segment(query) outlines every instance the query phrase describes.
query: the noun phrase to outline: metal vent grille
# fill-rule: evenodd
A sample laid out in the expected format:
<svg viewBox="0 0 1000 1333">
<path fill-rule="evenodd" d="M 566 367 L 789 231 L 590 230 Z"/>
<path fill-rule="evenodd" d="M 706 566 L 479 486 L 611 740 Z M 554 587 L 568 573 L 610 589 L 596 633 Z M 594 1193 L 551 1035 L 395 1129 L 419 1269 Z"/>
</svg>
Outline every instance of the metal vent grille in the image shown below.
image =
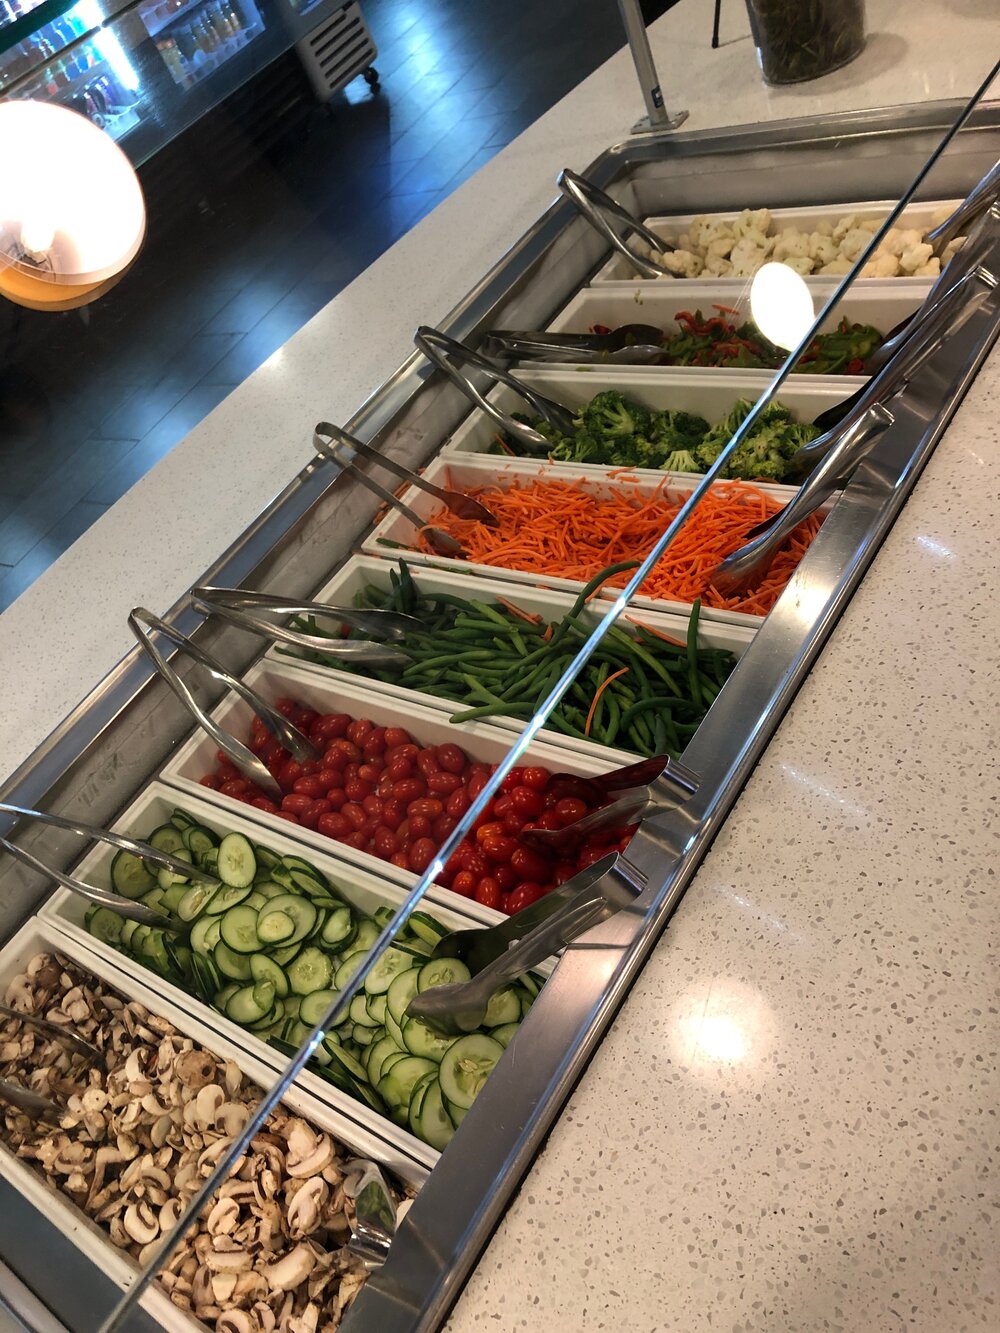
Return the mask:
<svg viewBox="0 0 1000 1333">
<path fill-rule="evenodd" d="M 378 53 L 363 16 L 359 3 L 354 0 L 311 32 L 296 46 L 319 99 L 325 101 L 357 75 L 370 67 Z"/>
</svg>

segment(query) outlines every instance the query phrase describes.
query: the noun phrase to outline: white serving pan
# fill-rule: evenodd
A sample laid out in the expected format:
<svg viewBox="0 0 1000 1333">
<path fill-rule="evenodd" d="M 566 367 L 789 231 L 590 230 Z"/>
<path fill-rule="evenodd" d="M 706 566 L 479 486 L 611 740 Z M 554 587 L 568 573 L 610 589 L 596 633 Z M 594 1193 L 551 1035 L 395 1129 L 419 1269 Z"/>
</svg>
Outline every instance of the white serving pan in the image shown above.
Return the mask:
<svg viewBox="0 0 1000 1333">
<path fill-rule="evenodd" d="M 218 1033 L 223 1040 L 240 1050 L 253 1052 L 260 1065 L 279 1070 L 286 1063 L 281 1053 L 244 1028 L 129 957 L 87 933 L 82 922 L 88 905 L 79 895 L 58 889 L 40 910 L 39 919 L 81 948 L 103 958 L 129 979 L 189 1014 L 197 1015 L 205 1030 Z M 218 833 L 238 831 L 278 852 L 304 853 L 303 843 L 280 833 L 293 827 L 285 821 L 273 820 L 279 830 L 265 835 L 255 824 L 196 796 L 209 790 L 196 785 L 195 794 L 180 794 L 166 785 L 155 784 L 147 788 L 114 828 L 137 836 L 148 834 L 180 806 Z M 360 1124 L 386 1146 L 429 1169 L 440 1155 L 406 1131 L 307 1070 L 299 1080 L 316 1097 L 333 1106 L 347 1122 Z M 416 878 L 409 876 L 407 886 L 329 857 L 340 845 L 321 837 L 327 856 L 308 848 L 309 858 L 343 890 L 346 897 L 363 911 L 371 912 L 378 906 L 399 907 Z M 503 915 L 462 896 L 447 892 L 448 899 L 462 905 L 458 911 L 439 905 L 447 891 L 439 888 L 425 900 L 426 910 L 451 928 L 460 929 L 503 921 Z M 115 849 L 98 843 L 74 870 L 74 876 L 97 887 L 110 888 L 110 865 Z M 249 808 L 222 796 L 219 801 L 241 812 Z M 364 858 L 381 868 L 396 869 L 371 857 Z"/>
<path fill-rule="evenodd" d="M 416 567 L 410 572 L 420 592 L 429 596 L 444 593 L 485 601 L 503 597 L 532 614 L 540 614 L 548 620 L 558 620 L 570 610 L 574 600 L 573 594 L 526 587 L 512 588 L 504 581 L 457 574 L 426 567 Z M 366 555 L 354 555 L 314 596 L 315 600 L 346 607 L 351 606 L 356 594 L 370 583 L 389 591 L 389 571 L 395 564 Z M 394 699 L 406 705 L 415 703 L 449 715 L 460 710 L 462 705 L 403 686 L 349 673 L 346 678 L 362 687 Z M 699 645 L 725 649 L 741 657 L 754 637 L 749 627 L 699 622 Z M 538 736 L 541 742 L 622 763 L 634 762 L 635 753 L 587 742 L 544 727 Z M 641 616 L 642 622 L 683 642 L 687 636 L 688 618 L 647 612 Z M 314 663 L 296 660 L 295 665 L 326 678 L 344 678 L 341 672 Z M 516 719 L 495 717 L 491 724 L 516 733 L 522 731 L 524 724 Z M 593 625 L 600 619 L 600 613 L 586 607 L 581 617 Z M 293 660 L 279 653 L 275 645 L 266 656 L 281 663 Z M 618 623 L 627 630 L 624 619 Z"/>
<path fill-rule="evenodd" d="M 609 497 L 621 491 L 622 486 L 632 486 L 636 494 L 648 496 L 666 480 L 670 490 L 683 493 L 694 489 L 700 478 L 692 474 L 585 467 L 571 469 L 563 465 L 503 459 L 492 456 L 456 455 L 436 458 L 423 474 L 429 481 L 463 491 L 494 484 L 502 485 L 506 477 L 522 481 L 528 478 L 580 483 L 598 496 Z M 394 509 L 374 528 L 361 545 L 366 554 L 384 557 L 404 556 L 408 562 L 517 584 L 561 589 L 575 596 L 582 586 L 578 581 L 527 571 L 513 570 L 411 550 L 397 551 L 380 544 L 380 538 L 408 545 L 415 540 L 413 525 Z M 757 629 L 764 617 L 702 606 L 701 616 L 704 620 Z M 634 609 L 687 616 L 691 607 L 686 603 L 636 596 L 632 603 Z M 402 499 L 421 516 L 429 516 L 440 508 L 440 503 L 413 486 L 404 492 Z M 760 483 L 758 487 L 783 505 L 794 493 L 794 488 Z M 618 589 L 599 594 L 604 597 L 616 597 Z"/>
<path fill-rule="evenodd" d="M 898 201 L 877 200 L 865 202 L 823 206 L 779 208 L 770 210 L 774 221 L 773 232 L 795 227 L 801 231 L 813 232 L 823 221 L 833 225 L 853 213 L 866 220 L 877 219 L 881 224 Z M 930 230 L 951 213 L 960 200 L 919 202 L 908 206 L 895 225 L 900 229 Z M 656 234 L 673 243 L 687 230 L 696 217 L 708 216 L 715 220 L 735 221 L 742 209 L 731 212 L 652 216 L 642 219 Z M 615 252 L 592 280 L 595 285 L 619 282 L 630 286 L 637 282 L 668 282 L 672 279 L 643 279 L 624 257 Z M 853 287 L 872 285 L 874 290 L 888 282 L 913 281 L 931 284 L 933 279 L 866 278 L 857 280 Z M 810 275 L 805 279 L 811 286 L 829 282 L 832 275 Z M 745 283 L 744 278 L 721 278 L 720 285 L 729 284 L 737 291 Z M 679 279 L 686 286 L 693 280 Z"/>
<path fill-rule="evenodd" d="M 585 288 L 578 292 L 546 327 L 548 332 L 587 333 L 597 324 L 613 328 L 638 321 L 669 330 L 680 329 L 674 317 L 679 310 L 700 311 L 707 317 L 716 303 L 740 310 L 739 318 L 750 318 L 749 295 L 751 279 L 744 279 L 736 292 L 723 290 L 717 281 L 685 280 L 681 286 L 657 282 L 606 285 Z M 871 324 L 885 335 L 922 304 L 929 289 L 927 280 L 896 280 L 858 290 L 853 286 L 819 326 L 822 333 L 834 329 L 842 317 L 856 323 Z M 774 371 L 704 367 L 638 367 L 614 366 L 621 383 L 629 383 L 637 373 L 644 375 L 668 370 L 695 377 L 724 373 L 746 383 L 758 383 L 762 389 L 773 380 Z M 844 386 L 849 393 L 866 381 L 863 376 L 794 374 L 796 383 Z M 827 280 L 813 289 L 815 308 L 819 311 L 836 288 Z M 516 374 L 527 363 L 519 363 L 514 368 Z"/>
<path fill-rule="evenodd" d="M 245 674 L 244 681 L 270 701 L 286 695 L 322 712 L 343 711 L 355 717 L 372 719 L 379 725 L 404 727 L 422 744 L 458 744 L 473 759 L 495 765 L 505 756 L 514 740 L 511 732 L 481 723 L 452 725 L 441 711 L 399 701 L 354 684 L 349 677 L 330 673 L 318 674 L 264 660 Z M 228 813 L 215 816 L 215 823 L 227 820 L 234 809 L 259 826 L 255 836 L 278 849 L 277 835 L 294 825 L 199 785 L 198 779 L 215 767 L 216 745 L 200 728 L 175 752 L 160 774 L 162 780 L 189 796 L 199 796 Z M 594 751 L 588 754 L 535 742 L 527 750 L 524 763 L 594 777 L 618 766 L 614 751 Z M 294 828 L 297 842 L 328 853 L 332 850 L 344 861 L 348 860 L 379 878 L 393 867 L 368 853 L 359 851 L 305 828 Z M 252 715 L 248 706 L 234 694 L 227 694 L 211 715 L 225 730 L 239 737 L 247 734 Z M 504 917 L 436 886 L 435 897 L 481 922 L 494 923 Z M 262 829 L 274 831 L 265 838 Z M 405 890 L 397 890 L 400 902 Z"/>
<path fill-rule="evenodd" d="M 177 1030 L 218 1057 L 236 1062 L 248 1077 L 264 1088 L 274 1082 L 275 1072 L 242 1047 L 234 1047 L 194 1017 L 120 971 L 117 954 L 108 958 L 69 939 L 51 924 L 35 918 L 28 921 L 0 952 L 0 994 L 37 952 L 59 952 L 112 987 L 128 1000 L 135 1000 L 172 1023 Z M 5 1178 L 123 1291 L 132 1287 L 138 1271 L 131 1257 L 113 1245 L 105 1232 L 81 1212 L 68 1197 L 56 1191 L 0 1141 L 0 1160 Z M 325 1103 L 325 1083 L 323 1101 L 296 1083 L 284 1099 L 284 1105 L 334 1137 L 360 1156 L 373 1158 L 411 1185 L 419 1188 L 428 1173 L 426 1165 L 395 1149 L 359 1122 L 344 1117 Z M 168 1333 L 190 1333 L 205 1326 L 173 1304 L 159 1285 L 153 1285 L 141 1297 L 141 1305 Z"/>
<path fill-rule="evenodd" d="M 702 416 L 712 425 L 724 419 L 741 397 L 755 401 L 765 393 L 772 377 L 753 372 L 731 372 L 720 370 L 713 376 L 688 374 L 686 369 L 635 367 L 624 389 L 616 366 L 532 368 L 531 363 L 521 363 L 513 371 L 519 380 L 573 411 L 585 405 L 598 393 L 619 388 L 636 402 L 650 409 L 687 411 Z M 801 421 L 812 421 L 822 412 L 842 402 L 853 391 L 854 377 L 793 376 L 783 385 L 775 398 Z M 474 409 L 440 450 L 440 456 L 488 454 L 500 429 L 482 410 Z M 504 412 L 531 412 L 531 408 L 512 390 L 501 384 L 487 396 Z M 606 473 L 607 465 L 555 463 L 558 468 L 581 468 Z M 524 456 L 521 460 L 535 465 L 539 460 Z M 491 459 L 503 462 L 501 455 L 490 455 Z"/>
</svg>

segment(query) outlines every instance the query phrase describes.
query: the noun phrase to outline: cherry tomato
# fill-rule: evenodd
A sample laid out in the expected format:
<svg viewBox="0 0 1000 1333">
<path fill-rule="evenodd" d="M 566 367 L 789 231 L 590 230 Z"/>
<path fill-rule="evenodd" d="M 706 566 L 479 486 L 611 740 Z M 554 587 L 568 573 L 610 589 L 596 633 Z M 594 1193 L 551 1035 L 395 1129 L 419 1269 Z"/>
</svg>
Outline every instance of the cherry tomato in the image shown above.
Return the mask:
<svg viewBox="0 0 1000 1333">
<path fill-rule="evenodd" d="M 276 802 L 270 798 L 265 796 L 257 796 L 252 799 L 250 803 L 256 808 L 268 813 L 277 813 L 279 808 Z"/>
<path fill-rule="evenodd" d="M 544 882 L 550 877 L 550 864 L 544 856 L 532 849 L 519 845 L 514 851 L 510 859 L 510 864 L 520 880 Z"/>
<path fill-rule="evenodd" d="M 345 844 L 361 851 L 367 851 L 368 847 L 369 839 L 367 834 L 357 829 L 340 840 Z"/>
<path fill-rule="evenodd" d="M 364 824 L 367 818 L 366 814 L 359 803 L 348 801 L 342 808 L 340 812 L 342 816 L 348 820 L 350 824 L 355 830 L 359 830 Z"/>
<path fill-rule="evenodd" d="M 312 729 L 318 722 L 320 718 L 320 714 L 314 709 L 307 707 L 298 707 L 294 715 L 295 725 L 307 734 L 311 734 Z"/>
<path fill-rule="evenodd" d="M 517 849 L 517 843 L 510 837 L 503 834 L 492 837 L 482 844 L 481 850 L 483 854 L 492 865 L 509 864 L 513 854 Z"/>
<path fill-rule="evenodd" d="M 361 803 L 365 798 L 374 795 L 374 785 L 358 777 L 349 779 L 345 783 L 345 791 L 349 801 Z"/>
<path fill-rule="evenodd" d="M 441 846 L 454 830 L 457 825 L 457 819 L 447 814 L 443 814 L 433 821 L 432 834 L 437 846 Z"/>
<path fill-rule="evenodd" d="M 466 780 L 466 790 L 470 804 L 477 798 L 486 786 L 489 780 L 488 775 L 476 774 Z"/>
<path fill-rule="evenodd" d="M 522 910 L 537 901 L 549 891 L 537 882 L 525 881 L 518 886 L 509 896 L 507 902 L 507 910 L 511 915 Z"/>
<path fill-rule="evenodd" d="M 309 796 L 300 794 L 289 794 L 282 797 L 281 808 L 287 812 L 293 813 L 300 818 L 302 814 L 312 803 L 313 798 Z"/>
<path fill-rule="evenodd" d="M 546 810 L 535 822 L 535 826 L 540 829 L 553 830 L 561 828 L 563 824 L 554 810 Z"/>
<path fill-rule="evenodd" d="M 275 812 L 275 817 L 297 825 L 299 824 L 298 817 L 290 811 L 279 810 Z"/>
<path fill-rule="evenodd" d="M 514 889 L 520 881 L 520 877 L 510 864 L 499 864 L 492 867 L 492 873 L 503 891 L 507 893 Z"/>
<path fill-rule="evenodd" d="M 499 908 L 502 896 L 500 886 L 495 878 L 488 875 L 479 880 L 474 892 L 475 900 L 485 906 L 493 908 Z"/>
<path fill-rule="evenodd" d="M 468 871 L 463 870 L 457 873 L 452 881 L 451 888 L 453 891 L 467 897 L 471 897 L 475 889 L 477 882 L 475 876 Z"/>
<path fill-rule="evenodd" d="M 443 771 L 429 774 L 426 779 L 428 791 L 437 797 L 446 797 L 461 789 L 463 785 L 462 778 L 457 774 Z"/>
<path fill-rule="evenodd" d="M 393 784 L 392 797 L 407 804 L 424 796 L 426 792 L 426 784 L 420 778 L 410 778 Z"/>
<path fill-rule="evenodd" d="M 217 790 L 221 787 L 222 783 L 220 778 L 213 774 L 209 774 L 199 779 L 199 784 L 213 790 Z"/>
<path fill-rule="evenodd" d="M 363 798 L 361 804 L 366 814 L 370 817 L 381 817 L 385 802 L 376 795 L 370 795 Z"/>
<path fill-rule="evenodd" d="M 436 850 L 433 840 L 428 837 L 420 837 L 413 842 L 409 848 L 408 855 L 410 868 L 416 873 L 423 873 L 434 857 Z"/>
<path fill-rule="evenodd" d="M 219 789 L 222 794 L 229 796 L 237 797 L 245 795 L 250 789 L 251 784 L 246 778 L 228 778 L 222 784 Z"/>
<path fill-rule="evenodd" d="M 398 830 L 405 817 L 405 808 L 402 802 L 394 798 L 384 801 L 381 817 L 382 823 L 394 831 Z"/>
<path fill-rule="evenodd" d="M 347 755 L 336 745 L 327 749 L 323 756 L 323 767 L 320 772 L 331 772 L 338 776 L 343 774 L 348 762 Z"/>
<path fill-rule="evenodd" d="M 348 739 L 356 746 L 360 746 L 366 736 L 375 729 L 375 724 L 371 721 L 367 719 L 355 719 L 349 724 L 346 734 Z"/>
<path fill-rule="evenodd" d="M 365 737 L 362 743 L 363 752 L 368 757 L 381 756 L 387 748 L 386 736 L 387 728 L 377 726 Z"/>
<path fill-rule="evenodd" d="M 555 867 L 550 876 L 555 886 L 560 886 L 573 876 L 576 872 L 576 867 L 573 863 L 567 862 L 560 862 Z"/>
<path fill-rule="evenodd" d="M 373 851 L 377 856 L 389 860 L 397 850 L 397 840 L 395 831 L 385 825 L 381 825 L 375 829 L 372 837 Z"/>
<path fill-rule="evenodd" d="M 359 766 L 357 777 L 372 784 L 377 784 L 381 777 L 384 766 L 379 762 L 366 761 Z"/>
<path fill-rule="evenodd" d="M 326 744 L 330 741 L 344 736 L 351 719 L 346 713 L 334 713 L 320 716 L 312 727 L 311 738 L 319 743 Z"/>
<path fill-rule="evenodd" d="M 436 747 L 435 756 L 441 769 L 451 774 L 462 775 L 468 762 L 464 753 L 458 746 L 451 743 L 446 743 Z"/>
<path fill-rule="evenodd" d="M 425 778 L 440 771 L 440 766 L 432 750 L 425 749 L 420 751 L 416 758 L 416 766 L 418 770 Z"/>
<path fill-rule="evenodd" d="M 390 857 L 390 862 L 400 868 L 406 870 L 410 869 L 407 852 L 403 850 L 399 850 Z"/>
<path fill-rule="evenodd" d="M 504 817 L 503 822 L 505 830 L 512 835 L 517 835 L 521 830 L 526 822 L 524 818 L 515 811 L 509 811 Z"/>
<path fill-rule="evenodd" d="M 331 809 L 335 811 L 340 811 L 347 800 L 346 793 L 342 787 L 338 786 L 331 786 L 326 793 L 326 798 L 330 804 Z"/>
<path fill-rule="evenodd" d="M 387 749 L 395 749 L 400 746 L 412 744 L 412 740 L 408 732 L 401 728 L 393 726 L 386 728 L 384 737 Z"/>
<path fill-rule="evenodd" d="M 324 766 L 316 776 L 322 781 L 325 791 L 340 786 L 340 773 L 336 768 Z"/>
<path fill-rule="evenodd" d="M 298 778 L 293 785 L 293 792 L 297 794 L 304 794 L 316 799 L 325 794 L 330 785 L 324 781 L 320 773 Z"/>
<path fill-rule="evenodd" d="M 448 799 L 446 805 L 446 814 L 460 820 L 470 805 L 469 797 L 463 789 L 459 789 L 452 793 Z"/>
<path fill-rule="evenodd" d="M 463 868 L 469 872 L 478 880 L 488 873 L 488 863 L 483 855 L 475 851 L 471 851 L 464 857 L 464 864 Z"/>
<path fill-rule="evenodd" d="M 554 808 L 554 812 L 563 825 L 568 825 L 582 818 L 587 812 L 588 807 L 585 802 L 577 798 L 568 797 L 560 800 Z"/>
<path fill-rule="evenodd" d="M 294 699 L 283 697 L 276 700 L 275 707 L 286 717 L 291 717 L 297 707 L 297 703 Z"/>
<path fill-rule="evenodd" d="M 407 820 L 409 837 L 411 841 L 429 837 L 432 826 L 431 820 L 425 816 L 421 815 L 410 816 L 408 812 Z"/>
<path fill-rule="evenodd" d="M 548 769 L 540 767 L 526 767 L 523 772 L 521 779 L 522 784 L 537 791 L 542 791 L 548 783 L 550 776 Z"/>
<path fill-rule="evenodd" d="M 439 800 L 432 797 L 422 797 L 411 802 L 408 807 L 408 816 L 412 820 L 414 816 L 425 816 L 432 821 L 444 813 L 444 804 Z"/>
<path fill-rule="evenodd" d="M 541 815 L 544 809 L 544 801 L 539 792 L 529 787 L 521 785 L 515 788 L 510 795 L 511 804 L 513 809 L 528 819 L 534 819 Z"/>
</svg>

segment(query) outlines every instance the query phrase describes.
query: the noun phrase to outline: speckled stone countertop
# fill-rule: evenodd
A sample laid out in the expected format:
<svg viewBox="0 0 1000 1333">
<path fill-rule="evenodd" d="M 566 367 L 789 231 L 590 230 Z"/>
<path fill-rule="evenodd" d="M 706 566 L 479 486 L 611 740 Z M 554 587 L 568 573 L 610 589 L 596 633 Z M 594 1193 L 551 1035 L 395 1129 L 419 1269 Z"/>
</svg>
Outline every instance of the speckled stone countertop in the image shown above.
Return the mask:
<svg viewBox="0 0 1000 1333">
<path fill-rule="evenodd" d="M 578 1087 L 454 1312 L 447 1333 L 493 1328 L 564 1333 L 708 1329 L 734 1333 L 998 1330 L 1000 1326 L 1000 989 L 995 948 L 1000 930 L 1000 602 L 1000 357 L 995 356 L 975 383 Z"/>
<path fill-rule="evenodd" d="M 722 1330 L 729 1333 L 999 1330 L 997 968 L 990 951 L 1000 924 L 996 814 L 1000 531 L 1000 357 L 993 355 L 950 427 L 907 506 L 762 761 L 452 1314 L 449 1331 Z M 413 327 L 441 318 L 549 202 L 561 166 L 583 167 L 637 118 L 642 108 L 628 56 L 620 53 L 399 242 L 227 400 L 0 618 L 6 707 L 0 713 L 0 774 L 10 773 L 130 646 L 125 614 L 137 602 L 162 611 L 183 593 L 310 456 L 310 425 L 320 417 L 343 419 L 408 355 Z M 691 109 L 690 129 L 970 94 L 996 49 L 995 0 L 868 0 L 872 41 L 859 61 L 825 80 L 778 91 L 761 85 L 740 4 L 724 5 L 723 50 L 708 52 L 709 5 L 683 0 L 652 31 L 668 105 Z"/>
</svg>

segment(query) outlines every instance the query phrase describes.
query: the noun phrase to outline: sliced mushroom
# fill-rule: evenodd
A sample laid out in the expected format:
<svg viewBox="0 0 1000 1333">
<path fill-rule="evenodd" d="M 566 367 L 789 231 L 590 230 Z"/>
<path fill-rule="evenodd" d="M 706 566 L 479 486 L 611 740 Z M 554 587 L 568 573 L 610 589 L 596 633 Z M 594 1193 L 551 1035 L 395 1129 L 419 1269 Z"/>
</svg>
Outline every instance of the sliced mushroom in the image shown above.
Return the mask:
<svg viewBox="0 0 1000 1333">
<path fill-rule="evenodd" d="M 272 1290 L 290 1292 L 307 1279 L 314 1265 L 314 1257 L 310 1249 L 305 1244 L 299 1244 L 280 1260 L 264 1268 L 263 1275 Z"/>
<path fill-rule="evenodd" d="M 214 1081 L 217 1076 L 217 1062 L 207 1051 L 189 1050 L 178 1056 L 174 1062 L 173 1072 L 186 1089 L 198 1090 Z"/>
<path fill-rule="evenodd" d="M 225 1095 L 223 1089 L 217 1084 L 213 1083 L 205 1086 L 198 1092 L 195 1103 L 196 1107 L 196 1123 L 203 1128 L 209 1128 L 215 1125 L 219 1110 L 225 1101 Z"/>
<path fill-rule="evenodd" d="M 289 1236 L 294 1240 L 300 1240 L 315 1231 L 319 1224 L 330 1189 L 320 1175 L 307 1180 L 295 1194 L 288 1207 L 286 1217 Z"/>
<path fill-rule="evenodd" d="M 159 1235 L 159 1221 L 151 1206 L 144 1201 L 137 1204 L 132 1204 L 126 1209 L 124 1219 L 124 1227 L 129 1236 L 140 1245 L 147 1245 Z"/>
<path fill-rule="evenodd" d="M 219 1199 L 212 1208 L 206 1220 L 206 1226 L 209 1233 L 213 1235 L 228 1234 L 234 1230 L 239 1220 L 240 1208 L 238 1201 L 228 1195 Z"/>
</svg>

